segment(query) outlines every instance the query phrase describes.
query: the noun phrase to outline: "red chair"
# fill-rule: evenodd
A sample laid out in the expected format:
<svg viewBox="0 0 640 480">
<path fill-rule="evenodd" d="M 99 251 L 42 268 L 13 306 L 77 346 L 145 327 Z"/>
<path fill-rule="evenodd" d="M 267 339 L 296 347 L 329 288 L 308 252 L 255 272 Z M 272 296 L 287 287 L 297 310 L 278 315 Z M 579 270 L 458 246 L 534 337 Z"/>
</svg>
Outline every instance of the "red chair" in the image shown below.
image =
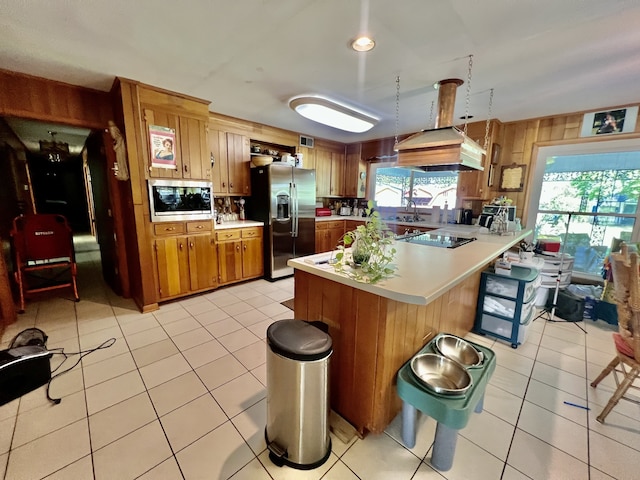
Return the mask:
<svg viewBox="0 0 640 480">
<path fill-rule="evenodd" d="M 73 241 L 72 232 L 64 216 L 55 214 L 34 214 L 16 217 L 13 221 L 13 227 L 10 233 L 14 265 L 14 277 L 19 289 L 20 299 L 20 313 L 25 312 L 25 296 L 32 293 L 36 293 L 61 288 L 72 287 L 75 301 L 79 301 L 76 279 L 77 271 Z M 71 273 L 68 279 L 67 272 Z"/>
</svg>

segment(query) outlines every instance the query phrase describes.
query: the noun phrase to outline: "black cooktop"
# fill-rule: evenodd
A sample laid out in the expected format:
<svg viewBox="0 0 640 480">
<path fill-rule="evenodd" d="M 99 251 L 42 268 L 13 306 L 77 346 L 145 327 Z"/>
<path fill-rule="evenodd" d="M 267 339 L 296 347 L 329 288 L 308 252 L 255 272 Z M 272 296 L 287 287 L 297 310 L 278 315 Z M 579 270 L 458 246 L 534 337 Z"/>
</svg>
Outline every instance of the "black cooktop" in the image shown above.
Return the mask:
<svg viewBox="0 0 640 480">
<path fill-rule="evenodd" d="M 405 242 L 444 248 L 456 248 L 460 246 L 476 240 L 475 237 L 468 238 L 442 234 L 431 234 L 427 232 L 423 232 L 419 233 L 412 233 L 399 236 L 396 239 L 400 241 L 405 241 Z"/>
</svg>

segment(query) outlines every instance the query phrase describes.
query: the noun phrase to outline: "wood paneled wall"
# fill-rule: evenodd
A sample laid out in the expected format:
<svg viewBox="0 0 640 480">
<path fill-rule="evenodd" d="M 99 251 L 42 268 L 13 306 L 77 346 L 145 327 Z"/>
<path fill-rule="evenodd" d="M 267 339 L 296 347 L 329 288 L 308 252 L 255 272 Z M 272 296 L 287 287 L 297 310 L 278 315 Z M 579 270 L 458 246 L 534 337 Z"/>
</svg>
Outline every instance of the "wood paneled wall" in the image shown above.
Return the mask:
<svg viewBox="0 0 640 480">
<path fill-rule="evenodd" d="M 41 120 L 95 129 L 106 127 L 107 121 L 113 117 L 110 94 L 106 92 L 80 87 L 41 78 L 4 70 L 0 70 L 0 115 Z"/>
<path fill-rule="evenodd" d="M 579 137 L 585 112 L 574 113 L 508 123 L 504 123 L 501 133 L 495 141 L 502 146 L 502 153 L 497 167 L 494 185 L 490 191 L 489 198 L 504 195 L 511 199 L 518 208 L 517 214 L 524 220 L 527 216 L 527 209 L 538 147 L 544 146 L 599 142 L 640 137 L 640 115 L 633 133 L 621 134 L 593 137 Z M 502 166 L 508 166 L 515 163 L 526 165 L 525 189 L 521 192 L 500 192 L 499 188 Z M 598 111 L 614 110 L 625 107 L 600 108 Z"/>
</svg>

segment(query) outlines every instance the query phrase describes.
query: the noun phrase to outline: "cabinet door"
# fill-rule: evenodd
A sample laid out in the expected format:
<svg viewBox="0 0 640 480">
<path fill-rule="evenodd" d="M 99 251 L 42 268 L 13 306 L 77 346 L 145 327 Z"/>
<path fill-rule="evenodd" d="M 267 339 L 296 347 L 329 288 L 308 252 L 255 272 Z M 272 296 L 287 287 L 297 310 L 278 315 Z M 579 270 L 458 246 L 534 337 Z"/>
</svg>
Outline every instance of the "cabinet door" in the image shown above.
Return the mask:
<svg viewBox="0 0 640 480">
<path fill-rule="evenodd" d="M 331 195 L 331 153 L 330 151 L 318 148 L 316 151 L 315 159 L 316 179 L 316 197 L 326 197 Z"/>
<path fill-rule="evenodd" d="M 210 154 L 213 160 L 212 173 L 213 194 L 226 195 L 229 193 L 228 188 L 229 174 L 227 156 L 227 142 L 225 133 L 215 129 L 209 128 L 208 139 Z"/>
<path fill-rule="evenodd" d="M 148 168 L 150 177 L 157 178 L 182 178 L 183 166 L 183 161 L 179 145 L 174 145 L 173 149 L 176 162 L 176 168 L 172 169 L 151 167 L 151 158 L 152 154 L 150 145 L 149 130 L 149 126 L 153 125 L 171 128 L 176 131 L 176 143 L 180 143 L 180 127 L 178 115 L 166 112 L 162 110 L 147 108 L 143 108 L 144 123 L 143 130 L 144 139 L 143 150 Z"/>
<path fill-rule="evenodd" d="M 227 133 L 227 156 L 229 168 L 229 194 L 244 195 L 250 195 L 250 145 L 250 139 L 242 135 L 231 133 Z"/>
<path fill-rule="evenodd" d="M 242 242 L 238 240 L 236 241 L 222 242 L 217 244 L 218 269 L 219 277 L 219 284 L 224 284 L 242 280 Z"/>
<path fill-rule="evenodd" d="M 242 264 L 243 262 L 243 279 L 258 277 L 264 273 L 263 254 L 263 244 L 261 238 L 254 238 L 250 239 L 246 239 L 242 241 L 243 257 Z"/>
<path fill-rule="evenodd" d="M 328 243 L 329 243 L 327 251 L 336 249 L 344 234 L 344 226 L 342 226 L 337 228 L 335 227 L 328 229 L 329 236 Z"/>
<path fill-rule="evenodd" d="M 190 282 L 188 250 L 188 241 L 187 237 L 181 236 L 162 239 L 155 240 L 155 250 L 156 256 L 157 274 L 160 298 L 167 298 L 186 293 L 190 290 Z"/>
<path fill-rule="evenodd" d="M 213 235 L 196 235 L 188 237 L 189 247 L 189 256 L 190 286 L 193 291 L 216 287 L 218 274 L 216 248 Z"/>
<path fill-rule="evenodd" d="M 205 121 L 195 118 L 179 117 L 180 131 L 180 137 L 179 139 L 183 163 L 182 169 L 184 178 L 211 180 L 211 160 L 208 151 L 207 127 Z"/>
<path fill-rule="evenodd" d="M 343 153 L 331 152 L 331 171 L 330 192 L 332 196 L 344 196 L 345 194 L 344 178 L 345 160 L 345 154 Z"/>
<path fill-rule="evenodd" d="M 366 196 L 366 162 L 361 159 L 361 150 L 360 145 L 348 147 L 345 163 L 344 188 L 344 197 L 363 198 Z"/>
<path fill-rule="evenodd" d="M 329 237 L 328 230 L 325 229 L 321 230 L 315 230 L 315 253 L 320 253 L 325 252 L 330 250 L 329 245 Z"/>
</svg>

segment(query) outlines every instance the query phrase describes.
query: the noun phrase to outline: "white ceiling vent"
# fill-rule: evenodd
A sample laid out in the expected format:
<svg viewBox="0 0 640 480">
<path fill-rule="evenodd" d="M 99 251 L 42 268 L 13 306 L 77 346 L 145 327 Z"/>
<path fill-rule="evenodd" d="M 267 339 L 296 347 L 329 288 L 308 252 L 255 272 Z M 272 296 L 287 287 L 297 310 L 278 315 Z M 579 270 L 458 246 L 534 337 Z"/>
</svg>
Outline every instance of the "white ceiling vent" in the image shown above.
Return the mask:
<svg viewBox="0 0 640 480">
<path fill-rule="evenodd" d="M 314 146 L 314 138 L 301 135 L 300 136 L 300 146 L 303 146 L 309 148 L 313 148 Z"/>
</svg>

